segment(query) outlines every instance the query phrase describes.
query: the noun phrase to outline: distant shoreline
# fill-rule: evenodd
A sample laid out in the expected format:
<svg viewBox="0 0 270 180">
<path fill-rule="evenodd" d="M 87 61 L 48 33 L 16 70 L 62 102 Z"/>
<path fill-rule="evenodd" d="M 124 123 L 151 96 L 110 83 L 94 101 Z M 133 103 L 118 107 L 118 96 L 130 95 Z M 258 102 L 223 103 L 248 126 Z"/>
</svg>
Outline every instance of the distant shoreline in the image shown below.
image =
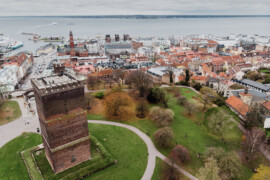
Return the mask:
<svg viewBox="0 0 270 180">
<path fill-rule="evenodd" d="M 0 18 L 83 18 L 102 19 L 164 19 L 183 18 L 253 18 L 270 17 L 270 15 L 99 15 L 93 16 L 95 15 L 87 16 L 71 15 L 67 15 L 65 16 L 0 16 Z"/>
</svg>

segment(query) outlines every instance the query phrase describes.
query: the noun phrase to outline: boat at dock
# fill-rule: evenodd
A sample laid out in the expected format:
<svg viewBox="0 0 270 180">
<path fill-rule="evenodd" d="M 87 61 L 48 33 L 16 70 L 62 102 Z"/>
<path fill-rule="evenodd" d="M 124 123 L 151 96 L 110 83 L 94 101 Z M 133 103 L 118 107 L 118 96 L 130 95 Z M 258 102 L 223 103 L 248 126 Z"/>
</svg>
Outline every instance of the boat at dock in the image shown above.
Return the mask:
<svg viewBox="0 0 270 180">
<path fill-rule="evenodd" d="M 16 41 L 14 42 L 9 45 L 9 49 L 15 50 L 23 46 L 24 44 L 23 43 L 19 41 Z"/>
</svg>

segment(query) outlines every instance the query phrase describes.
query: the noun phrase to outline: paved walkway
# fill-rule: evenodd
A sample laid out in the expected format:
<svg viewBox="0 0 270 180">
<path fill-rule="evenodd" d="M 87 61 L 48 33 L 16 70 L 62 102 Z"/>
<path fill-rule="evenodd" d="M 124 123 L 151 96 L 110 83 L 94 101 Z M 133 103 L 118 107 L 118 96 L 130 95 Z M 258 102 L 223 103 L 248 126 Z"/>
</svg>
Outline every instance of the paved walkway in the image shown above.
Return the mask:
<svg viewBox="0 0 270 180">
<path fill-rule="evenodd" d="M 158 157 L 160 158 L 170 165 L 171 165 L 171 161 L 166 157 L 159 152 L 155 147 L 151 139 L 145 134 L 138 129 L 134 127 L 133 126 L 115 122 L 108 121 L 94 120 L 88 120 L 88 123 L 102 124 L 109 125 L 117 126 L 129 129 L 130 130 L 137 134 L 145 143 L 147 145 L 148 153 L 148 161 L 146 169 L 143 175 L 142 180 L 150 180 L 154 172 L 155 167 L 156 163 L 156 157 Z M 193 180 L 197 180 L 197 178 L 177 165 L 174 165 L 175 168 L 180 172 L 190 179 Z"/>
<path fill-rule="evenodd" d="M 11 122 L 0 126 L 0 148 L 5 145 L 5 144 L 18 136 L 19 136 L 24 132 L 37 132 L 37 128 L 39 128 L 39 123 L 37 115 L 33 115 L 33 114 L 29 112 L 26 106 L 24 106 L 24 102 L 23 98 L 16 98 L 11 100 L 16 101 L 17 101 L 20 107 L 22 114 L 23 115 L 19 118 Z"/>
</svg>

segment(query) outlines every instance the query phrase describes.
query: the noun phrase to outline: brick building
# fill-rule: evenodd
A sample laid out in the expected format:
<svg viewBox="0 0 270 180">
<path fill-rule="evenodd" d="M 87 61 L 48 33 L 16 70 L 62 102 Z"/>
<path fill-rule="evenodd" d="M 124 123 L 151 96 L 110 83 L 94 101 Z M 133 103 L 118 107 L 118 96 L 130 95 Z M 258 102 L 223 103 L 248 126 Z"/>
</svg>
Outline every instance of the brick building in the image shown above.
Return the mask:
<svg viewBox="0 0 270 180">
<path fill-rule="evenodd" d="M 88 128 L 86 117 L 86 112 L 83 108 L 84 104 L 84 83 L 69 74 L 64 73 L 63 75 L 55 75 L 50 77 L 36 78 L 31 80 L 34 91 L 37 108 L 45 151 L 46 156 L 51 166 L 55 173 L 58 173 L 73 166 L 83 162 L 91 158 L 90 149 L 90 144 Z"/>
<path fill-rule="evenodd" d="M 72 59 L 76 60 L 78 56 L 79 57 L 88 57 L 89 55 L 88 49 L 87 49 L 86 45 L 79 46 L 79 45 L 74 43 L 73 33 L 70 30 L 70 36 L 69 45 L 65 45 L 65 47 L 63 48 L 58 47 L 57 50 L 58 56 L 63 56 L 70 55 Z"/>
</svg>

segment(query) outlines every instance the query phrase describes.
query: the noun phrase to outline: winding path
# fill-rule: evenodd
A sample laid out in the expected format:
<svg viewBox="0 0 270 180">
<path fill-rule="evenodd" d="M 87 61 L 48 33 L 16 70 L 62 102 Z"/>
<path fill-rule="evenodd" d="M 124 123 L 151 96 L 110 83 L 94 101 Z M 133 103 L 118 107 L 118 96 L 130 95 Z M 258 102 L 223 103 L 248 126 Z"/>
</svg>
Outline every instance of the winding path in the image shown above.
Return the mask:
<svg viewBox="0 0 270 180">
<path fill-rule="evenodd" d="M 115 122 L 108 121 L 94 120 L 88 120 L 88 123 L 100 124 L 111 125 L 121 127 L 128 129 L 132 131 L 136 134 L 144 141 L 147 146 L 148 152 L 148 161 L 147 166 L 142 178 L 140 179 L 145 180 L 150 180 L 154 172 L 155 167 L 156 163 L 156 157 L 158 157 L 160 158 L 170 165 L 171 165 L 171 161 L 166 157 L 159 152 L 155 147 L 152 141 L 148 136 L 138 129 L 134 127 L 133 126 Z M 183 169 L 179 166 L 175 164 L 174 167 L 180 172 L 190 179 L 192 180 L 196 180 L 198 179 L 191 174 Z"/>
</svg>

